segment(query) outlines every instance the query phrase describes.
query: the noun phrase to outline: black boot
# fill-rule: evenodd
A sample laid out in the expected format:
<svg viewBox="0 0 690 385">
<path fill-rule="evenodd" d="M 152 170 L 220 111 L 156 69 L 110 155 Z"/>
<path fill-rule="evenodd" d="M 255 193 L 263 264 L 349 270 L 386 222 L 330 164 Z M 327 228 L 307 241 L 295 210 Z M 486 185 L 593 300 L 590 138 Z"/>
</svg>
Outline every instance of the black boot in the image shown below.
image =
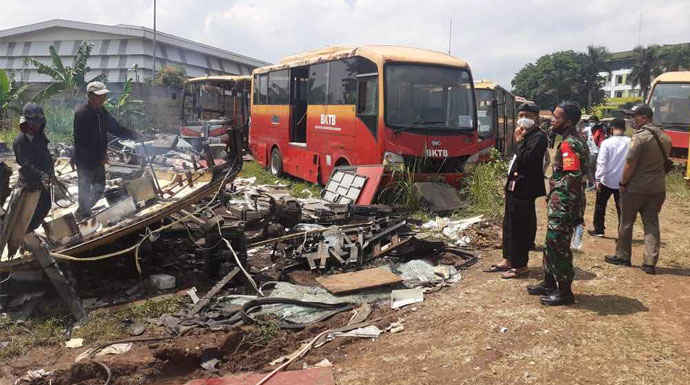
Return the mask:
<svg viewBox="0 0 690 385">
<path fill-rule="evenodd" d="M 528 285 L 527 290 L 528 294 L 533 295 L 541 295 L 543 296 L 551 294 L 556 288 L 556 284 L 554 279 L 552 275 L 545 273 L 544 280 L 536 285 Z"/>
<path fill-rule="evenodd" d="M 558 289 L 553 291 L 550 295 L 545 295 L 540 298 L 542 304 L 545 305 L 552 306 L 569 305 L 574 303 L 574 295 L 571 290 L 571 282 L 567 281 L 558 281 Z"/>
</svg>

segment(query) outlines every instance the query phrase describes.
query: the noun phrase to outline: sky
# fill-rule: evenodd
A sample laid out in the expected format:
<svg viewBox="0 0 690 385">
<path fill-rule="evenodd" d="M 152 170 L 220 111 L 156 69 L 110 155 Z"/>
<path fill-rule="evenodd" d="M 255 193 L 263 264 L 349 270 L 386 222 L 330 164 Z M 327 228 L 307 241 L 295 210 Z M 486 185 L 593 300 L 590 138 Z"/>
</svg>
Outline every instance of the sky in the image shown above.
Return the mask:
<svg viewBox="0 0 690 385">
<path fill-rule="evenodd" d="M 568 1 L 524 0 L 520 1 L 414 0 L 157 0 L 157 24 L 158 30 L 270 62 L 277 62 L 282 57 L 331 45 L 385 44 L 402 45 L 448 52 L 450 39 L 451 55 L 467 60 L 472 67 L 474 78 L 496 81 L 508 88 L 515 73 L 526 64 L 545 54 L 561 50 L 584 51 L 588 45 L 603 45 L 613 52 L 631 49 L 637 45 L 680 43 L 690 41 L 690 0 L 626 0 Z M 16 0 L 2 0 L 3 9 L 0 13 L 0 30 L 56 18 L 104 24 L 126 24 L 153 27 L 153 0 L 62 0 L 58 1 Z"/>
</svg>

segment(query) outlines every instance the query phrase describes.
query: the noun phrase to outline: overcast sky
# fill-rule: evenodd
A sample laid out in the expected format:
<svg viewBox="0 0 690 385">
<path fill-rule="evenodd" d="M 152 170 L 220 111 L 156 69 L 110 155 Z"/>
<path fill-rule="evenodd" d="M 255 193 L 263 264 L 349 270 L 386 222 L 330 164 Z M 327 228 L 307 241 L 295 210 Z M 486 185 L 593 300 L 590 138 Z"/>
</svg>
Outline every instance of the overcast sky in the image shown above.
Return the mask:
<svg viewBox="0 0 690 385">
<path fill-rule="evenodd" d="M 470 61 L 476 79 L 495 80 L 509 88 L 512 77 L 522 66 L 544 54 L 559 50 L 583 50 L 590 44 L 607 46 L 612 51 L 628 50 L 638 44 L 690 42 L 690 0 L 630 0 L 564 1 L 524 0 L 520 1 L 412 0 L 158 0 L 158 30 L 275 63 L 283 56 L 336 44 L 387 44 L 404 45 L 443 51 L 448 51 L 450 18 L 453 22 L 451 54 Z M 3 0 L 0 15 L 0 29 L 58 18 L 105 24 L 130 24 L 152 27 L 153 0 L 58 0 Z"/>
</svg>

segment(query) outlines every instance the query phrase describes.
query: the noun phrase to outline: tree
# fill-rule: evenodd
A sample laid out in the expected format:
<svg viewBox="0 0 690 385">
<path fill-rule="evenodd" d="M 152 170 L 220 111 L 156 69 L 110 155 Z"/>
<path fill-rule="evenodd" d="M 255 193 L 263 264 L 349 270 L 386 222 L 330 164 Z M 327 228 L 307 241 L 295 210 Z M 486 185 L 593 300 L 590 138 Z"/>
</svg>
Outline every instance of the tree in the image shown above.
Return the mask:
<svg viewBox="0 0 690 385">
<path fill-rule="evenodd" d="M 174 66 L 165 66 L 156 74 L 156 78 L 153 80 L 153 84 L 167 87 L 175 89 L 182 89 L 186 78 L 186 74 L 185 69 L 180 67 Z"/>
<path fill-rule="evenodd" d="M 18 104 L 29 85 L 24 85 L 20 87 L 17 87 L 15 82 L 10 78 L 5 70 L 0 69 L 0 119 L 4 119 L 9 109 L 10 110 L 21 111 L 21 107 Z"/>
<path fill-rule="evenodd" d="M 114 100 L 109 98 L 106 103 L 106 107 L 111 114 L 119 121 L 126 121 L 127 126 L 131 127 L 134 119 L 143 117 L 146 115 L 142 110 L 143 104 L 143 100 L 133 99 L 132 96 L 132 79 L 127 79 L 124 85 L 122 93 Z"/>
<path fill-rule="evenodd" d="M 584 60 L 581 53 L 571 51 L 562 51 L 540 57 L 536 63 L 529 63 L 518 72 L 511 83 L 515 94 L 533 100 L 542 108 L 553 108 L 562 100 L 573 100 L 583 105 L 587 102 L 586 93 L 582 93 L 582 67 Z"/>
<path fill-rule="evenodd" d="M 664 46 L 660 48 L 659 55 L 665 71 L 678 71 L 684 69 L 690 69 L 690 45 L 685 44 L 681 45 Z"/>
<path fill-rule="evenodd" d="M 55 81 L 41 91 L 34 97 L 34 101 L 39 102 L 49 98 L 60 93 L 65 93 L 67 101 L 74 101 L 76 97 L 85 94 L 87 84 L 93 81 L 102 81 L 106 78 L 105 74 L 100 74 L 88 80 L 86 78 L 90 70 L 87 64 L 88 58 L 90 57 L 93 44 L 86 42 L 82 42 L 74 58 L 73 66 L 65 66 L 53 45 L 49 47 L 52 65 L 46 65 L 33 58 L 27 58 L 25 62 L 36 67 L 38 72 L 49 76 Z"/>
<path fill-rule="evenodd" d="M 657 76 L 663 72 L 659 52 L 660 54 L 660 48 L 656 45 L 652 45 L 647 47 L 637 46 L 633 51 L 633 65 L 631 74 L 628 76 L 633 87 L 640 85 L 642 97 L 643 95 L 643 100 L 646 100 L 653 77 Z"/>
<path fill-rule="evenodd" d="M 599 73 L 605 72 L 610 74 L 611 70 L 608 64 L 608 60 L 610 55 L 607 49 L 602 46 L 587 46 L 587 52 L 580 57 L 582 61 L 581 66 L 582 90 L 587 94 L 587 101 L 585 105 L 587 111 L 591 111 L 592 107 L 601 103 L 604 98 L 604 93 L 602 90 L 603 80 Z"/>
</svg>

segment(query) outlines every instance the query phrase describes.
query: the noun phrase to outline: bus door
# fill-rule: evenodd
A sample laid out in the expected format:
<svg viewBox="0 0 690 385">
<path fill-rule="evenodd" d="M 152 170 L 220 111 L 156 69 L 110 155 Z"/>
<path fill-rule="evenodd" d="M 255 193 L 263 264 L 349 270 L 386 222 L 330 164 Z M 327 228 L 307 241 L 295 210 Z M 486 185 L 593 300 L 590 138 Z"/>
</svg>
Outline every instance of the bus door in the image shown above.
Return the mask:
<svg viewBox="0 0 690 385">
<path fill-rule="evenodd" d="M 307 113 L 307 106 L 308 104 L 307 97 L 309 74 L 308 67 L 298 67 L 290 69 L 290 106 L 291 110 L 290 129 L 290 143 L 306 143 Z"/>
<path fill-rule="evenodd" d="M 360 74 L 356 76 L 357 80 L 357 98 L 356 115 L 359 120 L 363 122 L 375 138 L 377 137 L 378 109 L 378 73 L 372 73 L 370 74 Z"/>
</svg>

